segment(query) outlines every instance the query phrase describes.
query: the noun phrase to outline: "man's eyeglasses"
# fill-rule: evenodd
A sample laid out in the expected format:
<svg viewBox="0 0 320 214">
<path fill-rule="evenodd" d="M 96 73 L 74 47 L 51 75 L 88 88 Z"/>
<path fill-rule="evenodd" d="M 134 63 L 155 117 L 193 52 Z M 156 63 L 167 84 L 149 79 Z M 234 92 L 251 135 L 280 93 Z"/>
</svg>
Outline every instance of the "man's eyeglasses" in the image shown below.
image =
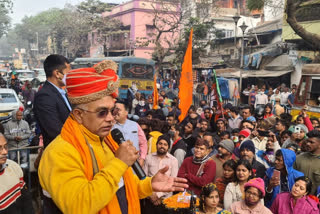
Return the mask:
<svg viewBox="0 0 320 214">
<path fill-rule="evenodd" d="M 89 111 L 81 108 L 77 108 L 79 109 L 86 112 L 91 113 L 96 113 L 96 116 L 99 118 L 103 118 L 107 117 L 107 116 L 109 113 L 110 112 L 112 116 L 116 116 L 118 114 L 119 110 L 120 109 L 113 107 L 115 108 L 109 109 L 106 108 L 99 111 Z"/>
<path fill-rule="evenodd" d="M 0 152 L 4 151 L 2 150 L 7 150 L 8 152 L 8 145 L 7 144 L 3 146 L 0 146 Z"/>
</svg>

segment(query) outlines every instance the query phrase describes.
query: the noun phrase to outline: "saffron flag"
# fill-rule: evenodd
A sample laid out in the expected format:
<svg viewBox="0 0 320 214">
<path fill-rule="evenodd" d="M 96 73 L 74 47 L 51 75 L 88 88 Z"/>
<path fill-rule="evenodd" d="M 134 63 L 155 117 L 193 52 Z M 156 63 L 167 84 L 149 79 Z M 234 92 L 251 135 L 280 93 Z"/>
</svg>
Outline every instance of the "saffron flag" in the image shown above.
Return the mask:
<svg viewBox="0 0 320 214">
<path fill-rule="evenodd" d="M 158 101 L 159 97 L 157 87 L 157 81 L 156 83 L 157 77 L 155 73 L 154 78 L 154 84 L 153 99 L 153 109 L 158 109 Z"/>
<path fill-rule="evenodd" d="M 184 118 L 185 118 L 192 103 L 193 90 L 193 86 L 192 65 L 192 45 L 193 27 L 190 32 L 189 40 L 188 42 L 188 46 L 184 57 L 184 61 L 182 65 L 182 70 L 180 80 L 179 89 L 179 93 L 178 95 L 180 100 L 179 107 L 181 111 L 179 118 L 180 123 Z"/>
</svg>

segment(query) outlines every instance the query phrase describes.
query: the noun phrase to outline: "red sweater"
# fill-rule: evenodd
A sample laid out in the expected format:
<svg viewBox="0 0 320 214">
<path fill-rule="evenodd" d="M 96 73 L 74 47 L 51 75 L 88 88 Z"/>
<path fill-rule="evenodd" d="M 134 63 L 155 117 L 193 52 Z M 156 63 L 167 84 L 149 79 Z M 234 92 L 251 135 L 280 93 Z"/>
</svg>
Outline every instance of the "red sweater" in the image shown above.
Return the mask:
<svg viewBox="0 0 320 214">
<path fill-rule="evenodd" d="M 193 157 L 187 157 L 183 162 L 178 172 L 178 177 L 186 178 L 188 181 L 189 188 L 187 189 L 192 191 L 199 196 L 201 192 L 201 188 L 207 184 L 213 182 L 215 178 L 216 169 L 216 165 L 215 162 L 211 159 L 208 160 L 203 168 L 203 172 L 199 177 L 197 176 L 196 175 L 200 167 L 200 164 L 196 164 L 192 163 Z"/>
</svg>

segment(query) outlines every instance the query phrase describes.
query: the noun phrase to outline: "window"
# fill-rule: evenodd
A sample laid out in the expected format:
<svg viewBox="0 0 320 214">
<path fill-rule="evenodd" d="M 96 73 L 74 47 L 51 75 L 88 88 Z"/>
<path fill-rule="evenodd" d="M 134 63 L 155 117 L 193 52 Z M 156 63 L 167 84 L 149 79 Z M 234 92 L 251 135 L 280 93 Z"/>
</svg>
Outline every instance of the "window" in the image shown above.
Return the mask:
<svg viewBox="0 0 320 214">
<path fill-rule="evenodd" d="M 308 100 L 308 104 L 311 106 L 318 106 L 320 107 L 320 78 L 313 78 L 311 84 L 310 99 Z"/>
<path fill-rule="evenodd" d="M 226 37 L 228 38 L 233 37 L 233 31 L 231 30 L 226 30 Z"/>
<path fill-rule="evenodd" d="M 10 93 L 2 93 L 4 94 L 0 94 L 0 103 L 17 103 L 17 101 L 15 95 Z"/>
<path fill-rule="evenodd" d="M 233 56 L 234 54 L 234 49 L 230 49 L 230 55 Z"/>
<path fill-rule="evenodd" d="M 155 32 L 153 31 L 155 31 L 155 27 L 152 25 L 146 25 L 146 37 L 148 38 L 152 38 L 153 37 Z"/>
</svg>

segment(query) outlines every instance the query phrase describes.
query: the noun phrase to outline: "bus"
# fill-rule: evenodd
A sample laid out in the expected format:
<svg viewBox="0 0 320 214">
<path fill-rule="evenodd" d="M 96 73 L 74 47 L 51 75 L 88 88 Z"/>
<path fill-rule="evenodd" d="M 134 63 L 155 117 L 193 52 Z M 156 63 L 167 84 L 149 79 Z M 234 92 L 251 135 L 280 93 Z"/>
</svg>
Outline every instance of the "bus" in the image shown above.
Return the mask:
<svg viewBox="0 0 320 214">
<path fill-rule="evenodd" d="M 120 79 L 119 97 L 122 99 L 127 99 L 127 91 L 134 81 L 135 82 L 139 91 L 147 96 L 152 94 L 153 90 L 153 78 L 155 71 L 155 61 L 149 59 L 134 57 L 105 57 L 103 58 L 76 58 L 71 64 L 72 69 L 75 69 L 87 67 L 91 67 L 96 64 L 104 60 L 112 60 L 118 64 L 118 69 L 117 73 Z"/>
<path fill-rule="evenodd" d="M 298 115 L 300 113 L 301 109 L 305 109 L 310 118 L 311 117 L 320 118 L 320 64 L 307 64 L 303 66 L 302 71 L 302 75 L 296 94 L 295 98 L 294 105 L 291 112 L 292 116 Z"/>
</svg>

